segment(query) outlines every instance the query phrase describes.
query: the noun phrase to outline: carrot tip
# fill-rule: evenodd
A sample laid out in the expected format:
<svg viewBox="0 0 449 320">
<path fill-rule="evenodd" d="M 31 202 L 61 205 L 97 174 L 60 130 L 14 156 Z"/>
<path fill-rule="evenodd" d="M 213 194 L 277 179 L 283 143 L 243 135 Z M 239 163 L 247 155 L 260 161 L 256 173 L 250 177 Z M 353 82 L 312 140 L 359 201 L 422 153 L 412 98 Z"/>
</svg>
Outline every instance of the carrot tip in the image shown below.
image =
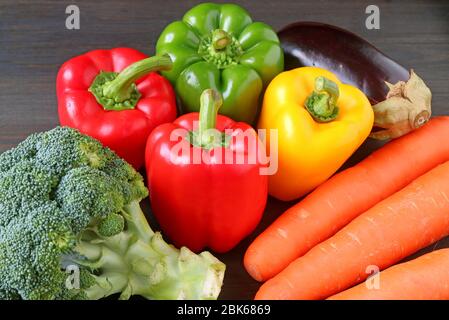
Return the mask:
<svg viewBox="0 0 449 320">
<path fill-rule="evenodd" d="M 262 280 L 263 282 L 263 278 L 259 271 L 257 267 L 252 265 L 246 265 L 245 267 L 247 271 L 250 275 L 253 278 L 257 281 L 261 282 Z"/>
<path fill-rule="evenodd" d="M 251 255 L 251 251 L 249 247 L 244 257 L 244 266 L 249 275 L 254 279 L 259 282 L 263 281 L 264 279 L 257 264 L 251 263 L 249 262 L 252 260 L 254 260 L 250 257 Z"/>
</svg>

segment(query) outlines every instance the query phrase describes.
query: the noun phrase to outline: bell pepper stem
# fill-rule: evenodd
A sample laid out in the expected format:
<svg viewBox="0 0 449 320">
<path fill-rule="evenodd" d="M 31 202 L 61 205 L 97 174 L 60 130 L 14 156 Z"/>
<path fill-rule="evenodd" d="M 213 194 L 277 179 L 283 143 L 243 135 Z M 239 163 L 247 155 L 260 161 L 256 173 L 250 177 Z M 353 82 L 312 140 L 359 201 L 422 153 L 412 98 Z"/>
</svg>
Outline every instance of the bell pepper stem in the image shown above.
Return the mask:
<svg viewBox="0 0 449 320">
<path fill-rule="evenodd" d="M 216 122 L 218 111 L 222 104 L 222 98 L 220 94 L 215 90 L 211 89 L 206 89 L 208 90 L 204 90 L 200 97 L 200 101 L 199 124 L 199 131 L 204 131 L 210 129 L 214 129 L 216 126 Z"/>
<path fill-rule="evenodd" d="M 164 70 L 171 70 L 173 63 L 171 59 L 167 54 L 162 56 L 155 56 L 138 61 L 128 66 L 121 73 L 107 72 L 102 72 L 97 76 L 89 89 L 89 91 L 93 93 L 97 100 L 103 107 L 106 110 L 120 110 L 133 109 L 137 103 L 140 95 L 135 84 L 136 80 L 149 73 Z"/>
<path fill-rule="evenodd" d="M 231 65 L 238 64 L 240 58 L 243 53 L 243 50 L 238 40 L 230 33 L 221 29 L 215 29 L 205 36 L 202 39 L 198 48 L 198 54 L 206 61 L 214 64 L 218 69 L 223 69 Z"/>
<path fill-rule="evenodd" d="M 321 76 L 316 78 L 315 83 L 315 90 L 319 92 L 325 91 L 326 92 L 330 95 L 335 104 L 339 97 L 339 89 L 337 84 L 333 81 L 325 77 Z"/>
<path fill-rule="evenodd" d="M 163 56 L 155 56 L 138 61 L 128 66 L 121 72 L 118 75 L 114 80 L 106 84 L 103 88 L 103 94 L 107 97 L 114 98 L 116 101 L 121 102 L 129 98 L 133 83 L 140 78 L 148 73 L 163 70 L 169 70 L 172 66 L 172 62 L 168 54 Z"/>
<path fill-rule="evenodd" d="M 197 129 L 190 132 L 188 136 L 186 137 L 190 143 L 194 146 L 206 149 L 211 149 L 215 147 L 225 147 L 229 144 L 229 140 L 227 136 L 218 130 L 216 128 L 216 124 L 218 111 L 223 102 L 221 94 L 213 89 L 206 89 L 201 93 L 200 100 L 199 123 Z"/>
<path fill-rule="evenodd" d="M 333 81 L 325 77 L 321 76 L 315 79 L 315 89 L 309 96 L 306 100 L 305 103 L 306 108 L 314 119 L 319 122 L 328 122 L 334 120 L 338 115 L 339 108 L 336 106 L 339 96 L 339 89 L 337 84 Z"/>
<path fill-rule="evenodd" d="M 207 89 L 203 91 L 200 97 L 199 125 L 198 132 L 199 142 L 201 146 L 206 146 L 213 142 L 212 139 L 215 139 L 216 134 L 213 130 L 215 130 L 218 111 L 221 106 L 223 102 L 220 92 L 219 94 L 216 90 L 211 89 Z"/>
<path fill-rule="evenodd" d="M 226 48 L 231 42 L 232 40 L 229 34 L 225 31 L 221 29 L 217 29 L 213 31 L 212 36 L 212 44 L 215 50 L 222 50 Z"/>
</svg>

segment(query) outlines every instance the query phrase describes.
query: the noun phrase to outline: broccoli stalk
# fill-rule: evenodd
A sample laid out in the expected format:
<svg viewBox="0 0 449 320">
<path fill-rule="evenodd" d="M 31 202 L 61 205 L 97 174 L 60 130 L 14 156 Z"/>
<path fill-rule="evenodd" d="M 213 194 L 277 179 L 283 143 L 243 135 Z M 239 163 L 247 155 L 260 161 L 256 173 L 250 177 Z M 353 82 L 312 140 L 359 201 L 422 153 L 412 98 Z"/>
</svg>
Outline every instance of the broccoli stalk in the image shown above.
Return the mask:
<svg viewBox="0 0 449 320">
<path fill-rule="evenodd" d="M 138 203 L 149 194 L 141 176 L 127 163 L 97 141 L 69 128 L 58 127 L 50 131 L 32 135 L 16 147 L 0 155 L 0 298 L 45 299 L 98 299 L 119 293 L 121 299 L 127 299 L 134 295 L 139 295 L 149 299 L 216 299 L 221 289 L 226 266 L 208 252 L 197 255 L 184 247 L 179 250 L 165 242 L 160 233 L 152 231 Z M 66 269 L 79 271 L 78 287 L 71 285 Z"/>
<path fill-rule="evenodd" d="M 72 260 L 78 265 L 93 270 L 101 270 L 101 275 L 92 277 L 97 281 L 84 290 L 89 299 L 99 299 L 113 294 L 120 293 L 120 299 L 127 299 L 133 295 L 139 295 L 149 299 L 182 299 L 194 297 L 198 299 L 213 299 L 217 297 L 220 291 L 224 273 L 224 265 L 206 251 L 197 256 L 185 247 L 178 250 L 164 241 L 160 233 L 154 233 L 149 227 L 138 202 L 133 202 L 123 208 L 122 215 L 125 219 L 126 230 L 122 231 L 115 235 L 103 237 L 102 232 L 96 233 L 91 230 L 83 232 L 75 250 L 87 259 Z M 111 224 L 116 223 L 115 219 Z"/>
</svg>

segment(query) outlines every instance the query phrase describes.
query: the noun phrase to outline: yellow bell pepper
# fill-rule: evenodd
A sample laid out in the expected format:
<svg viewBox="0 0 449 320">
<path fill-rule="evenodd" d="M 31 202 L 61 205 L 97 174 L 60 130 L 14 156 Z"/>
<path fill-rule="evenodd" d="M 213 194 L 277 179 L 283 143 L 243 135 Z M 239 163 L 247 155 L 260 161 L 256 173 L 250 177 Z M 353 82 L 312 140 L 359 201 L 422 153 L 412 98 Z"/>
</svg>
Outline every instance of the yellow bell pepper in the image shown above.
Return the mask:
<svg viewBox="0 0 449 320">
<path fill-rule="evenodd" d="M 264 96 L 263 106 L 258 125 L 258 129 L 266 129 L 267 145 L 272 159 L 276 150 L 269 150 L 275 141 L 270 141 L 270 129 L 277 129 L 278 141 L 277 147 L 278 159 L 278 171 L 273 175 L 269 176 L 269 193 L 276 198 L 287 201 L 301 197 L 315 188 L 333 175 L 364 141 L 369 135 L 373 125 L 374 117 L 373 110 L 367 97 L 358 89 L 350 85 L 342 84 L 334 74 L 324 69 L 313 67 L 303 67 L 284 72 L 275 77 L 269 85 Z"/>
</svg>

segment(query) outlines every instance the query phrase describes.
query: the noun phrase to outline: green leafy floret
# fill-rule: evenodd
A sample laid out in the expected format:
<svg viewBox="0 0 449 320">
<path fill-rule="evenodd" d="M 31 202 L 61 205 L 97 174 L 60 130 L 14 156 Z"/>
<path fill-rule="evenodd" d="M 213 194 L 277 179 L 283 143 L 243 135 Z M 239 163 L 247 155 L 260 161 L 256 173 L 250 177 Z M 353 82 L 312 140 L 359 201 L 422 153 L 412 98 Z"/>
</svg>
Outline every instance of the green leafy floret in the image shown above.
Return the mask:
<svg viewBox="0 0 449 320">
<path fill-rule="evenodd" d="M 50 131 L 31 135 L 16 147 L 0 155 L 0 299 L 97 299 L 118 293 L 123 300 L 133 295 L 139 295 L 151 299 L 215 299 L 219 294 L 223 279 L 225 266 L 207 251 L 197 255 L 186 248 L 177 249 L 165 242 L 159 233 L 152 231 L 138 203 L 149 194 L 141 176 L 127 163 L 97 141 L 70 128 L 58 127 Z"/>
</svg>

